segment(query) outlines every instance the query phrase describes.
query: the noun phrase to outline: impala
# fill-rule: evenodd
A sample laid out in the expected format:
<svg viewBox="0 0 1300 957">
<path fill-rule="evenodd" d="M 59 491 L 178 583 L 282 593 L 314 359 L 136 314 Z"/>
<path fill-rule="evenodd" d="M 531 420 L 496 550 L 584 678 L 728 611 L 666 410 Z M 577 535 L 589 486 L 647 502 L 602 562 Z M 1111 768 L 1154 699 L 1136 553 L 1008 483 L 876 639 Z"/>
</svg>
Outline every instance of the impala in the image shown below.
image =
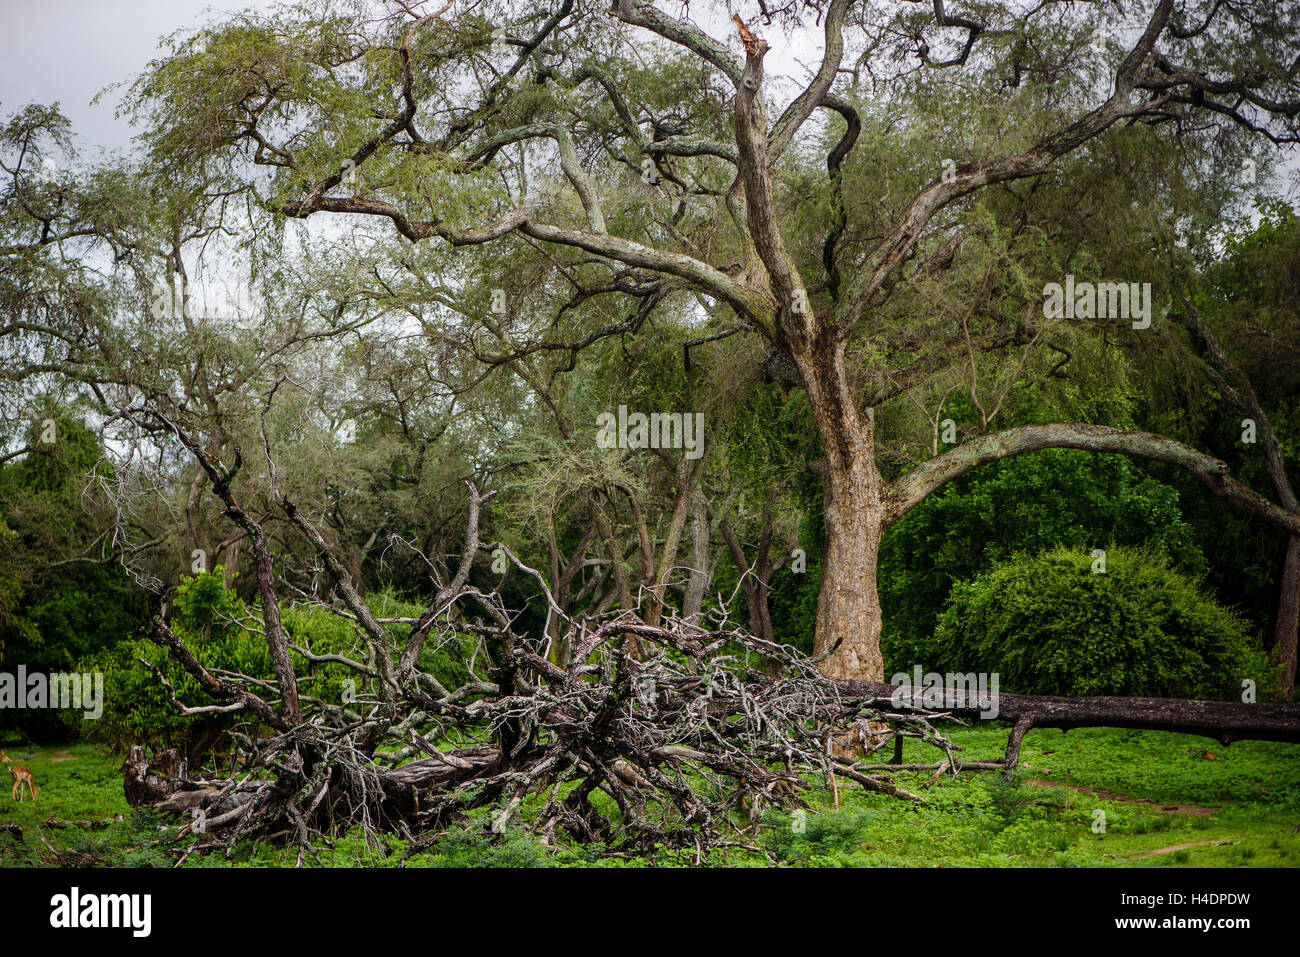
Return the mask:
<svg viewBox="0 0 1300 957">
<path fill-rule="evenodd" d="M 22 801 L 22 786 L 26 785 L 35 803 L 40 790 L 35 786 L 33 777 L 29 768 L 23 765 L 14 765 L 4 751 L 0 749 L 0 762 L 9 765 L 9 769 L 14 781 L 12 795 L 15 800 Z"/>
</svg>

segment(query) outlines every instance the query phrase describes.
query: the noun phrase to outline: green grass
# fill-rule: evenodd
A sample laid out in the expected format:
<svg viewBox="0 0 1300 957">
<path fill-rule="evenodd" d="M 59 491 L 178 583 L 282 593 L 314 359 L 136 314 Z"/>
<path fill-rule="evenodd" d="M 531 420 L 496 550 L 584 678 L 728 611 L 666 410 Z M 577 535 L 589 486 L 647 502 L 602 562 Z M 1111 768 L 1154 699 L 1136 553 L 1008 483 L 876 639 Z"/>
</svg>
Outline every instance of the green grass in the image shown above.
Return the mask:
<svg viewBox="0 0 1300 957">
<path fill-rule="evenodd" d="M 708 864 L 767 867 L 769 856 L 784 866 L 877 866 L 1292 867 L 1300 865 L 1300 745 L 1242 741 L 1226 748 L 1198 737 L 1111 729 L 1034 730 L 1024 740 L 1020 769 L 1012 776 L 980 771 L 945 777 L 925 793 L 925 804 L 900 801 L 842 784 L 838 811 L 827 791 L 812 791 L 807 814 L 768 813 L 758 836 L 746 835 L 767 853 L 730 849 L 714 853 Z M 129 810 L 122 796 L 120 759 L 93 746 L 80 744 L 61 749 L 10 749 L 12 759 L 31 767 L 41 790 L 39 803 L 14 803 L 0 790 L 0 821 L 15 821 L 24 828 L 25 843 L 0 834 L 0 864 L 55 864 L 40 836 L 62 852 L 82 852 L 113 866 L 170 866 L 179 852 L 159 842 L 159 826 L 182 821 Z M 408 860 L 411 867 L 670 866 L 686 863 L 667 851 L 646 857 L 601 857 L 602 848 L 547 847 L 514 826 L 499 835 L 489 832 L 493 808 L 476 809 L 472 824 L 449 832 L 430 850 Z M 406 846 L 393 836 L 369 844 L 354 832 L 319 847 L 323 867 L 398 866 Z M 294 851 L 262 845 L 238 847 L 232 857 L 191 855 L 184 866 L 291 866 Z M 1006 728 L 977 727 L 952 732 L 969 760 L 999 756 L 1005 743 Z M 50 814 L 61 820 L 107 820 L 103 830 L 43 827 Z M 893 776 L 899 787 L 920 792 L 929 772 L 906 772 Z M 907 762 L 934 761 L 938 753 L 909 740 L 903 756 Z M 1211 809 L 1208 814 L 1165 812 L 1166 804 Z M 1104 811 L 1105 833 L 1093 829 Z"/>
<path fill-rule="evenodd" d="M 153 847 L 161 820 L 150 813 L 134 811 L 124 799 L 120 758 L 93 744 L 77 743 L 52 748 L 5 747 L 11 763 L 29 766 L 39 792 L 34 802 L 24 789 L 22 802 L 11 800 L 12 776 L 0 771 L 0 822 L 19 824 L 24 833 L 21 843 L 12 834 L 0 834 L 0 865 L 56 864 L 56 854 L 86 854 L 121 867 L 167 863 L 160 848 Z M 49 822 L 92 822 L 103 827 L 45 825 Z"/>
<path fill-rule="evenodd" d="M 993 773 L 945 777 L 928 792 L 925 805 L 900 802 L 879 795 L 844 789 L 841 809 L 808 816 L 804 835 L 789 834 L 790 822 L 784 815 L 767 837 L 768 846 L 784 859 L 815 866 L 1086 866 L 1090 867 L 1227 866 L 1296 866 L 1300 861 L 1300 746 L 1263 742 L 1240 742 L 1226 749 L 1210 743 L 1211 759 L 1203 756 L 1208 741 L 1188 736 L 1107 729 L 1039 730 L 1026 735 L 1019 771 L 1009 778 Z M 977 727 L 953 734 L 970 758 L 995 756 L 1005 741 L 1003 729 Z M 1163 805 L 1196 805 L 1215 808 L 1209 816 L 1162 812 Z M 901 774 L 894 779 L 901 787 L 917 791 L 927 775 Z M 931 759 L 912 741 L 903 756 L 907 762 Z M 1182 844 L 1202 845 L 1146 858 L 1137 855 Z M 827 838 L 812 822 L 824 816 L 835 835 Z M 1105 813 L 1105 833 L 1094 832 L 1097 810 Z M 1151 799 L 1151 804 L 1119 797 Z M 1105 791 L 1103 796 L 1081 788 Z"/>
<path fill-rule="evenodd" d="M 105 820 L 131 811 L 123 796 L 121 758 L 96 745 L 78 743 L 51 748 L 5 747 L 11 763 L 25 765 L 31 769 L 39 794 L 35 802 L 24 792 L 24 801 L 10 801 L 11 775 L 0 770 L 0 820 L 17 822 L 25 828 L 35 825 L 53 815 L 62 820 Z"/>
</svg>

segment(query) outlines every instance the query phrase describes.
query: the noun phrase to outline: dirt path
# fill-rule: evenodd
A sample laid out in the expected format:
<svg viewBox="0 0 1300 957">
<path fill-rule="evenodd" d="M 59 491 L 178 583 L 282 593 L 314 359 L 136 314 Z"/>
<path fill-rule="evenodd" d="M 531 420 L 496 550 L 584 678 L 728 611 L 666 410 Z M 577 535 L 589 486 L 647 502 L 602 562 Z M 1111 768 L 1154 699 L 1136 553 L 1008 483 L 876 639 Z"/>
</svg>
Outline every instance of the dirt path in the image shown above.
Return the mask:
<svg viewBox="0 0 1300 957">
<path fill-rule="evenodd" d="M 1127 859 L 1132 860 L 1144 859 L 1188 849 L 1205 846 L 1233 845 L 1241 842 L 1237 839 L 1229 839 L 1211 840 L 1185 843 L 1164 847 L 1134 855 L 1130 855 Z"/>
<path fill-rule="evenodd" d="M 1148 798 L 1135 797 L 1115 792 L 1057 781 L 1038 779 L 1027 779 L 1027 783 L 1039 786 L 1068 788 L 1077 792 L 1090 794 L 1104 800 L 1147 805 L 1160 813 L 1179 814 L 1208 817 L 1217 812 L 1220 808 L 1194 805 L 1162 805 Z"/>
</svg>

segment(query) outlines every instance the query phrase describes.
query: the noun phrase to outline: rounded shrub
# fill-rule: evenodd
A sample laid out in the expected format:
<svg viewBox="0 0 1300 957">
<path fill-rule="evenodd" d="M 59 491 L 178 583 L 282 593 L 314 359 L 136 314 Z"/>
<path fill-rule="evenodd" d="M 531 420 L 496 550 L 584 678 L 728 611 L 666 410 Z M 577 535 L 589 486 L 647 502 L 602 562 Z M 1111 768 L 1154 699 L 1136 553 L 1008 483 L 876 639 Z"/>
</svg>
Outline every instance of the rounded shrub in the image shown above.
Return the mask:
<svg viewBox="0 0 1300 957">
<path fill-rule="evenodd" d="M 907 670 L 920 659 L 920 646 L 928 646 L 953 586 L 1020 554 L 1036 554 L 1060 545 L 1090 550 L 1096 541 L 1147 549 L 1166 558 L 1171 567 L 1194 577 L 1202 576 L 1209 566 L 1197 543 L 1195 530 L 1183 519 L 1179 491 L 1146 475 L 1140 465 L 1120 456 L 1071 450 L 1044 450 L 991 463 L 950 484 L 923 501 L 888 531 L 882 544 L 879 585 L 884 621 L 881 645 L 888 669 Z"/>
<path fill-rule="evenodd" d="M 921 665 L 939 671 L 998 672 L 1002 691 L 1030 694 L 1154 696 L 1226 700 L 1240 698 L 1243 679 L 1253 679 L 1262 695 L 1275 681 L 1266 654 L 1238 615 L 1198 591 L 1196 581 L 1170 568 L 1158 554 L 1115 546 L 1106 550 L 1103 572 L 1089 551 L 1061 547 L 1030 557 L 1018 557 L 954 588 Z"/>
</svg>

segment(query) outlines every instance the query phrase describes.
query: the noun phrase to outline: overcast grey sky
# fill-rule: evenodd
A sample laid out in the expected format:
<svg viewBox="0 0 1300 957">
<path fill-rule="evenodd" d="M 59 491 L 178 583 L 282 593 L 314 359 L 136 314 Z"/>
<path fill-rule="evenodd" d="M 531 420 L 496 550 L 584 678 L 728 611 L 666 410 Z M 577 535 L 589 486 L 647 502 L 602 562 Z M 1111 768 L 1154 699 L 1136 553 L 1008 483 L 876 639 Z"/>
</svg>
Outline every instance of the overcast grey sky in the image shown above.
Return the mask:
<svg viewBox="0 0 1300 957">
<path fill-rule="evenodd" d="M 159 53 L 159 39 L 178 29 L 199 27 L 231 11 L 274 6 L 274 0 L 0 0 L 0 116 L 6 116 L 30 102 L 58 103 L 71 120 L 81 158 L 93 160 L 98 148 L 117 150 L 128 148 L 133 131 L 128 122 L 114 116 L 123 91 L 114 89 L 95 107 L 89 101 L 108 85 L 131 80 Z M 769 61 L 769 95 L 782 104 L 810 72 L 817 49 L 806 37 L 792 37 L 776 44 Z M 1300 189 L 1300 150 L 1290 149 L 1281 179 L 1288 197 L 1294 202 Z M 719 9 L 716 24 L 706 19 L 700 23 L 720 37 L 729 36 L 729 27 Z"/>
<path fill-rule="evenodd" d="M 92 155 L 96 147 L 124 149 L 134 132 L 126 120 L 114 117 L 123 90 L 112 90 L 99 105 L 91 106 L 89 101 L 108 85 L 130 80 L 159 54 L 159 39 L 180 28 L 196 28 L 230 11 L 271 8 L 276 0 L 41 0 L 0 0 L 0 116 L 7 115 L 29 103 L 59 103 L 72 124 L 79 150 Z M 781 74 L 806 75 L 808 67 L 795 62 L 798 52 L 778 44 L 769 61 L 770 87 L 780 88 Z M 729 35 L 729 25 L 720 14 L 721 37 Z"/>
<path fill-rule="evenodd" d="M 273 0 L 235 0 L 225 3 L 207 0 L 0 0 L 0 115 L 6 115 L 27 104 L 59 102 L 78 136 L 78 148 L 91 155 L 97 147 L 120 149 L 128 146 L 132 131 L 126 120 L 113 117 L 122 91 L 115 91 L 94 107 L 89 101 L 107 85 L 133 78 L 159 53 L 159 39 L 177 29 L 198 27 L 226 11 L 270 6 Z"/>
</svg>

